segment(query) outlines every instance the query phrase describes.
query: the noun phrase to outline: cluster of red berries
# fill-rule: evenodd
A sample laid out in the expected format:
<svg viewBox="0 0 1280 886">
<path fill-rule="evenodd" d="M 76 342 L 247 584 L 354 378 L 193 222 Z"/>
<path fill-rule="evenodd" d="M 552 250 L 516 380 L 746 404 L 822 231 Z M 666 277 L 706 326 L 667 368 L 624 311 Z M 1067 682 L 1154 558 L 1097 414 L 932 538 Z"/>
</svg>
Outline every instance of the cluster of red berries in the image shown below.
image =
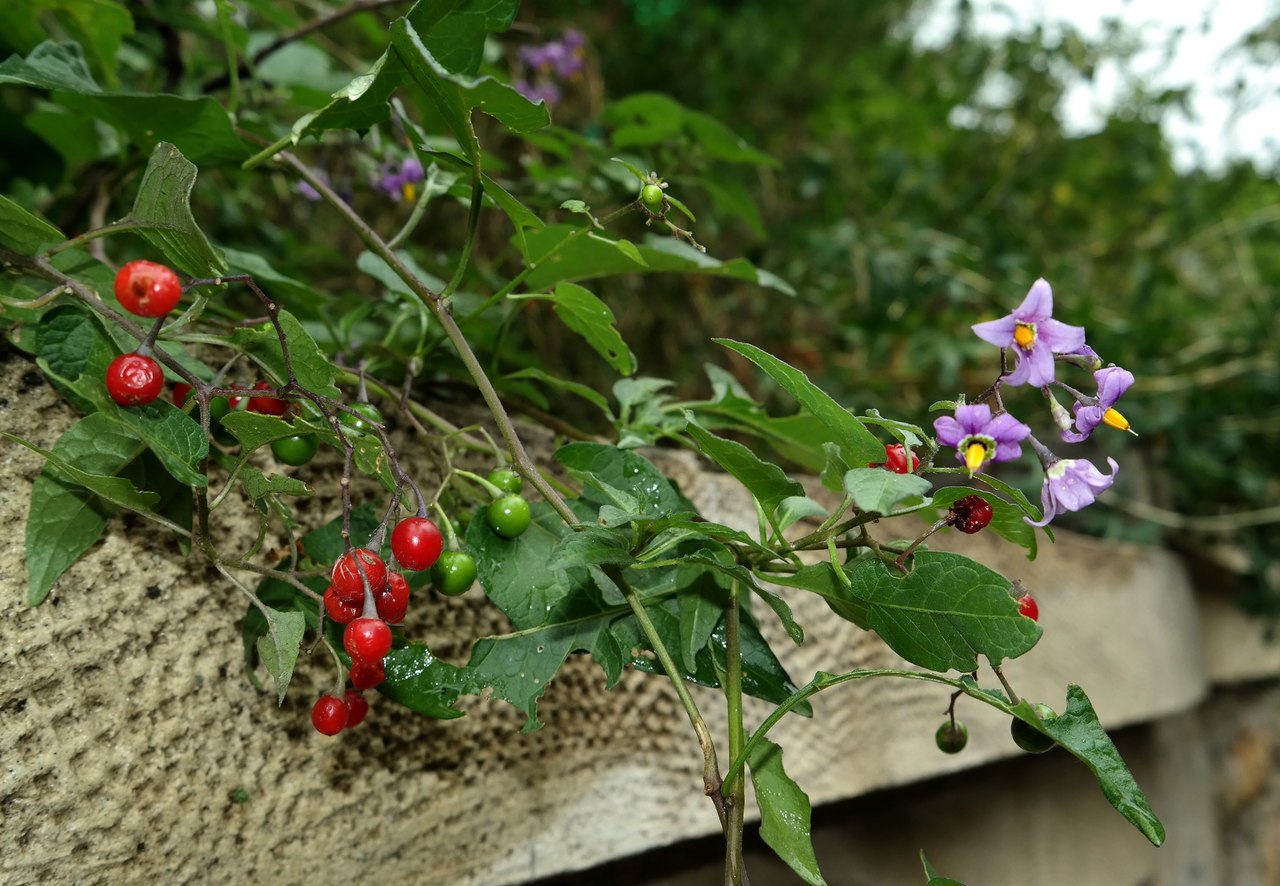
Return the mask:
<svg viewBox="0 0 1280 886">
<path fill-rule="evenodd" d="M 312 721 L 317 731 L 331 736 L 362 721 L 369 705 L 360 693 L 381 683 L 385 678 L 384 660 L 392 645 L 391 625 L 403 622 L 409 601 L 409 585 L 403 574 L 388 568 L 387 563 L 374 550 L 360 547 L 339 558 L 332 569 L 330 583 L 323 596 L 325 611 L 330 619 L 345 626 L 344 647 L 351 658 L 349 678 L 353 688 L 342 698 L 332 695 L 321 696 L 312 707 Z M 417 515 L 400 521 L 392 532 L 391 547 L 394 558 L 405 569 L 419 571 L 434 567 L 443 553 L 443 537 L 435 522 Z"/>
<path fill-rule="evenodd" d="M 141 317 L 160 318 L 171 312 L 181 298 L 182 286 L 176 273 L 166 266 L 143 260 L 128 262 L 117 273 L 114 284 L 114 293 L 120 304 L 131 313 Z M 120 355 L 107 367 L 105 382 L 108 393 L 117 404 L 128 407 L 144 405 L 152 402 L 160 395 L 164 385 L 163 372 L 158 362 L 146 352 L 148 348 L 144 347 L 137 352 Z"/>
</svg>

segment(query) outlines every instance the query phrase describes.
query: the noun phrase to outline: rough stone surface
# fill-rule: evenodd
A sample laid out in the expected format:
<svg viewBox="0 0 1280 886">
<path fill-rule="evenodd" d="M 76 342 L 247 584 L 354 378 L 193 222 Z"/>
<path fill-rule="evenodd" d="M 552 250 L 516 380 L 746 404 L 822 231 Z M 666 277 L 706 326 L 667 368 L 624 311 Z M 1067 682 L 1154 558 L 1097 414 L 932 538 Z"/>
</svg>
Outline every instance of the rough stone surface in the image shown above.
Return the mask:
<svg viewBox="0 0 1280 886">
<path fill-rule="evenodd" d="M 104 540 L 62 578 L 43 607 L 25 606 L 22 533 L 30 485 L 42 462 L 27 449 L 0 445 L 0 517 L 12 530 L 0 543 L 10 566 L 0 582 L 0 882 L 15 884 L 246 883 L 345 883 L 372 874 L 384 882 L 498 886 L 589 866 L 716 829 L 715 817 L 701 793 L 700 756 L 680 706 L 664 681 L 632 673 L 606 693 L 600 668 L 581 658 L 572 661 L 540 704 L 544 729 L 520 735 L 521 715 L 498 701 L 467 699 L 468 717 L 450 722 L 429 721 L 376 698 L 366 724 L 334 741 L 315 734 L 307 720 L 310 703 L 333 679 L 325 654 L 303 655 L 283 707 L 245 681 L 239 627 L 245 598 L 226 581 L 182 557 L 166 534 L 133 517 L 113 517 Z M 1067 536 L 1033 563 L 985 535 L 964 539 L 965 550 L 1036 590 L 1047 636 L 1034 653 L 1005 669 L 1019 692 L 1060 705 L 1068 679 L 1083 683 L 1109 728 L 1156 718 L 1195 706 L 1206 688 L 1191 590 L 1173 560 L 1163 553 Z M 774 736 L 786 747 L 788 769 L 818 804 L 1014 756 L 1005 721 L 974 705 L 961 706 L 972 732 L 969 750 L 953 758 L 936 753 L 931 738 L 947 704 L 946 692 L 924 683 L 850 683 L 817 700 L 815 719 L 787 718 Z M 902 664 L 875 640 L 835 617 L 815 598 L 796 596 L 792 602 L 810 640 L 792 648 L 767 612 L 761 622 L 797 683 L 816 670 Z M 450 661 L 465 660 L 469 637 L 504 630 L 501 620 L 475 591 L 462 599 L 416 598 L 406 628 Z M 12 356 L 0 366 L 0 388 L 9 392 L 0 425 L 48 448 L 75 417 L 45 384 L 22 384 L 32 365 Z M 715 518 L 751 514 L 720 477 L 699 472 L 685 459 L 680 485 Z M 1236 803 L 1256 805 L 1258 750 L 1242 738 Z M 303 510 L 307 520 L 333 516 L 336 500 L 327 486 Z M 722 707 L 712 691 L 696 695 L 716 731 L 723 726 Z M 248 548 L 253 525 L 232 520 L 223 543 Z M 1130 831 L 1119 817 L 1089 814 L 1110 832 Z M 1012 808 L 1007 822 L 1049 820 Z M 1089 774 L 1078 767 L 1072 777 L 1097 794 Z M 1000 834 L 975 833 L 980 844 L 998 845 Z M 757 723 L 766 709 L 752 703 L 746 716 Z M 1259 858 L 1260 870 L 1275 872 L 1275 859 Z"/>
</svg>

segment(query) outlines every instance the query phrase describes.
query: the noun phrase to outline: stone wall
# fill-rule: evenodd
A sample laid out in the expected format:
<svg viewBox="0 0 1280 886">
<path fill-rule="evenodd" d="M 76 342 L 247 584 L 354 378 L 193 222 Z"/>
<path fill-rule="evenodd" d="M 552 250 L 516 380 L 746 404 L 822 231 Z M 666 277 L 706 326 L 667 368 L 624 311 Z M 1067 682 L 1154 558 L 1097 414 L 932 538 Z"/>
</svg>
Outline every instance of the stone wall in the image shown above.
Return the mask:
<svg viewBox="0 0 1280 886">
<path fill-rule="evenodd" d="M 616 860 L 715 832 L 716 818 L 700 791 L 700 754 L 666 681 L 631 673 L 611 692 L 596 665 L 576 658 L 543 699 L 541 731 L 520 735 L 521 716 L 500 702 L 472 698 L 463 720 L 432 722 L 375 698 L 367 724 L 335 740 L 317 735 L 307 721 L 310 703 L 331 677 L 322 655 L 303 659 L 283 708 L 244 679 L 238 624 L 244 599 L 220 577 L 194 569 L 164 534 L 135 518 L 115 516 L 103 541 L 61 579 L 43 607 L 24 605 L 23 533 L 30 485 L 42 462 L 27 449 L 0 447 L 0 520 L 9 525 L 0 595 L 0 881 L 7 884 L 342 883 L 372 876 L 383 882 L 496 886 L 553 877 L 582 884 L 566 873 L 613 861 L 608 883 L 716 883 L 718 849 L 664 880 L 657 862 Z M 817 698 L 814 719 L 788 718 L 776 730 L 791 773 L 813 798 L 819 858 L 835 884 L 922 884 L 916 857 L 923 847 L 941 871 L 971 884 L 1242 885 L 1277 883 L 1276 691 L 1256 683 L 1278 670 L 1251 623 L 1222 627 L 1235 611 L 1197 596 L 1176 559 L 1164 552 L 1060 534 L 1033 564 L 988 534 L 962 539 L 965 551 L 1035 589 L 1047 635 L 1034 652 L 1006 669 L 1020 693 L 1061 705 L 1068 679 L 1084 685 L 1108 729 L 1124 728 L 1120 745 L 1170 831 L 1169 845 L 1156 851 L 1105 803 L 1088 772 L 1059 752 L 1031 759 L 1012 746 L 1004 719 L 972 703 L 961 710 L 972 731 L 969 749 L 953 757 L 936 752 L 932 737 L 948 698 L 939 687 L 886 680 L 849 684 Z M 768 616 L 761 619 L 793 677 L 803 683 L 815 670 L 902 664 L 877 641 L 831 615 L 815 597 L 792 601 L 810 639 L 794 648 Z M 0 427 L 49 447 L 75 417 L 20 357 L 0 363 Z M 407 629 L 451 661 L 465 659 L 467 638 L 502 627 L 475 591 L 458 601 L 423 595 L 411 608 Z M 731 485 L 675 454 L 665 465 L 711 518 L 738 523 L 751 510 Z M 752 862 L 754 884 L 795 882 L 762 856 Z M 306 511 L 316 521 L 336 513 L 332 495 L 318 495 Z M 724 720 L 715 692 L 697 694 L 717 729 Z M 1219 662 L 1251 643 L 1260 651 L 1228 666 Z M 251 534 L 246 524 L 229 526 L 231 544 Z M 751 704 L 746 716 L 757 722 L 765 708 Z"/>
</svg>

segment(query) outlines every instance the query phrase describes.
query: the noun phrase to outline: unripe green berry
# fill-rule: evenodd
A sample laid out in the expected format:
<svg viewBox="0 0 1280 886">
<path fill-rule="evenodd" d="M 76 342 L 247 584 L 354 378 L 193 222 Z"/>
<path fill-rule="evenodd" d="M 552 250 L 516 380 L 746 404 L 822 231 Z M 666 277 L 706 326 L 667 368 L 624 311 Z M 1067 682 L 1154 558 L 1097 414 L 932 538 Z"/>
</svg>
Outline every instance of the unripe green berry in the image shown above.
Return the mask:
<svg viewBox="0 0 1280 886">
<path fill-rule="evenodd" d="M 968 737 L 968 728 L 962 721 L 948 719 L 938 729 L 935 734 L 935 740 L 938 748 L 945 753 L 952 754 L 960 752 L 967 745 Z"/>
<path fill-rule="evenodd" d="M 1037 730 L 1029 724 L 1018 718 L 1014 718 L 1011 723 L 1010 732 L 1015 743 L 1022 749 L 1030 753 L 1044 753 L 1054 747 L 1056 743 L 1054 739 Z M 1057 714 L 1050 706 L 1038 702 L 1034 707 L 1035 713 L 1040 720 L 1047 725 L 1057 719 Z"/>
<path fill-rule="evenodd" d="M 663 190 L 658 184 L 646 184 L 642 189 L 640 195 L 640 199 L 643 205 L 652 213 L 658 214 L 663 211 L 664 195 Z"/>
</svg>

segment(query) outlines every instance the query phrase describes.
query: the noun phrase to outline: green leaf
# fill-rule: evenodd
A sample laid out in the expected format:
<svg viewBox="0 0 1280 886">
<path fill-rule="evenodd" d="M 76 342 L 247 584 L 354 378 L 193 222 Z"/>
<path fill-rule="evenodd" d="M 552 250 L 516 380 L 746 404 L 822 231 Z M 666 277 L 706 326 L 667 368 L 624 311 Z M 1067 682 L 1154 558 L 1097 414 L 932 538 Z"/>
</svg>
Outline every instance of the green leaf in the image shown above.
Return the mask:
<svg viewBox="0 0 1280 886">
<path fill-rule="evenodd" d="M 47 463 L 72 482 L 85 488 L 107 501 L 118 506 L 141 512 L 149 512 L 160 499 L 156 493 L 137 490 L 129 480 L 112 475 L 105 475 L 88 472 L 65 459 L 55 452 L 43 449 L 18 436 L 0 431 L 0 436 L 20 444 L 44 457 Z"/>
<path fill-rule="evenodd" d="M 930 481 L 916 474 L 899 474 L 885 469 L 864 467 L 851 469 L 844 475 L 843 484 L 845 490 L 859 509 L 870 513 L 889 514 L 896 503 L 906 498 L 925 495 L 933 486 Z"/>
<path fill-rule="evenodd" d="M 936 490 L 932 500 L 932 506 L 940 511 L 945 511 L 956 501 L 969 495 L 977 495 L 992 505 L 993 513 L 989 528 L 1007 540 L 1028 549 L 1028 559 L 1035 560 L 1038 544 L 1035 528 L 1030 526 L 1022 519 L 1024 512 L 1020 507 L 1013 505 L 996 495 L 966 487 L 944 487 Z"/>
<path fill-rule="evenodd" d="M 742 355 L 762 369 L 784 389 L 799 401 L 804 408 L 822 422 L 840 447 L 847 463 L 853 465 L 872 463 L 882 459 L 885 447 L 857 418 L 814 384 L 800 371 L 753 345 L 726 339 L 713 339 L 718 343 Z"/>
<path fill-rule="evenodd" d="M 710 572 L 690 566 L 681 567 L 682 573 L 686 577 L 679 582 L 681 588 L 677 595 L 680 638 L 680 655 L 686 671 L 692 672 L 696 670 L 698 652 L 706 647 L 728 604 L 728 594 L 715 580 Z"/>
<path fill-rule="evenodd" d="M 531 379 L 571 392 L 597 406 L 608 418 L 613 419 L 613 414 L 605 397 L 594 389 L 583 384 L 557 378 L 538 368 L 530 367 L 503 376 L 504 379 L 514 380 Z"/>
<path fill-rule="evenodd" d="M 294 669 L 305 628 L 305 620 L 302 613 L 294 611 L 279 611 L 268 608 L 267 632 L 257 640 L 257 651 L 272 677 L 276 688 L 278 703 L 282 705 Z"/>
<path fill-rule="evenodd" d="M 26 558 L 28 573 L 28 605 L 37 606 L 46 598 L 55 581 L 101 536 L 106 524 L 106 511 L 98 497 L 46 465 L 36 479 L 32 489 L 26 533 Z M 112 476 L 134 460 L 146 447 L 106 415 L 92 414 L 82 419 L 62 434 L 50 452 L 68 464 L 74 464 L 80 471 L 101 476 Z"/>
<path fill-rule="evenodd" d="M 761 813 L 760 837 L 806 883 L 816 886 L 826 886 L 818 865 L 811 839 L 811 805 L 808 797 L 784 770 L 782 748 L 765 738 L 756 745 L 747 761 L 755 794 Z"/>
<path fill-rule="evenodd" d="M 816 501 L 806 496 L 791 496 L 786 498 L 780 503 L 777 515 L 778 526 L 783 530 L 806 518 L 827 517 L 828 513 L 827 509 Z"/>
<path fill-rule="evenodd" d="M 67 238 L 54 225 L 26 209 L 6 196 L 0 195 L 0 245 L 24 255 L 34 255 L 46 247 L 63 241 Z"/>
<path fill-rule="evenodd" d="M 129 219 L 140 226 L 139 233 L 166 257 L 168 262 L 189 275 L 197 277 L 218 276 L 227 270 L 226 260 L 210 243 L 196 223 L 190 207 L 190 196 L 197 177 L 198 170 L 175 145 L 161 141 L 153 150 Z"/>
<path fill-rule="evenodd" d="M 420 299 L 409 286 L 392 268 L 383 258 L 369 251 L 363 251 L 357 259 L 357 267 L 363 272 L 373 277 L 383 284 L 388 290 L 404 297 L 413 304 L 420 305 Z M 444 289 L 445 283 L 437 277 L 424 270 L 407 251 L 398 251 L 395 256 L 410 272 L 430 290 L 438 293 Z"/>
<path fill-rule="evenodd" d="M 508 84 L 489 76 L 474 79 L 461 71 L 475 72 L 468 60 L 453 69 L 435 57 L 409 16 L 393 22 L 390 29 L 392 46 L 400 62 L 431 100 L 450 128 L 470 163 L 477 168 L 480 164 L 480 151 L 470 119 L 472 109 L 479 109 L 517 133 L 531 131 L 547 126 L 551 121 L 544 102 L 533 103 Z M 461 24 L 474 32 L 488 25 L 510 26 L 510 17 L 501 25 L 502 16 L 497 16 L 476 29 L 474 21 Z M 453 56 L 451 63 L 458 64 L 457 51 L 446 43 L 436 42 L 435 46 Z M 490 1 L 483 5 L 494 8 L 506 6 L 514 16 L 515 2 L 497 3 Z"/>
<path fill-rule="evenodd" d="M 83 49 L 76 43 L 59 43 L 52 41 L 45 41 L 34 48 L 25 59 L 14 54 L 0 64 L 0 84 L 9 83 L 53 91 L 64 91 L 88 95 L 101 93 L 102 89 L 95 81 L 84 58 Z"/>
<path fill-rule="evenodd" d="M 134 31 L 133 19 L 128 10 L 112 0 L 38 0 L 37 5 L 54 10 L 61 25 L 77 40 L 88 49 L 90 55 L 102 70 L 109 85 L 114 87 L 118 82 L 115 74 L 122 38 Z"/>
<path fill-rule="evenodd" d="M 690 421 L 685 430 L 693 439 L 703 453 L 745 486 L 760 504 L 771 519 L 779 506 L 786 498 L 803 496 L 804 490 L 800 483 L 791 479 L 776 465 L 761 460 L 748 448 L 736 442 L 716 437 L 694 423 L 690 415 Z"/>
<path fill-rule="evenodd" d="M 1094 774 L 1104 795 L 1114 808 L 1148 838 L 1153 845 L 1160 846 L 1165 838 L 1165 831 L 1111 740 L 1102 727 L 1088 697 L 1080 686 L 1072 684 L 1068 686 L 1066 711 L 1047 725 L 1035 716 L 1031 703 L 1024 700 L 1010 710 L 1015 716 L 1052 738 L 1084 763 Z"/>
<path fill-rule="evenodd" d="M 963 886 L 965 885 L 952 879 L 938 876 L 922 850 L 920 856 L 926 877 L 928 878 L 927 886 Z"/>
<path fill-rule="evenodd" d="M 532 291 L 545 291 L 564 281 L 575 282 L 593 278 L 640 272 L 666 272 L 695 273 L 742 280 L 793 295 L 791 287 L 775 276 L 756 268 L 744 258 L 722 261 L 708 256 L 673 238 L 648 237 L 642 245 L 612 238 L 594 231 L 581 235 L 577 234 L 581 229 L 572 225 L 561 224 L 547 226 L 526 236 L 526 263 L 531 268 L 524 278 L 524 285 Z"/>
<path fill-rule="evenodd" d="M 255 502 L 270 495 L 285 495 L 307 497 L 314 495 L 314 491 L 299 479 L 281 475 L 268 476 L 256 468 L 246 466 L 239 472 L 239 479 L 249 500 Z"/>
<path fill-rule="evenodd" d="M 617 331 L 613 312 L 605 303 L 586 289 L 573 283 L 560 283 L 550 297 L 557 315 L 567 327 L 579 335 L 618 372 L 624 375 L 630 375 L 635 372 L 636 362 L 635 356 Z"/>
<path fill-rule="evenodd" d="M 289 346 L 291 363 L 298 382 L 302 387 L 322 396 L 339 399 L 341 395 L 334 382 L 336 370 L 332 363 L 303 325 L 291 312 L 282 310 L 279 314 L 278 319 Z M 288 377 L 279 338 L 274 328 L 267 324 L 253 328 L 237 328 L 231 335 L 232 343 L 242 348 L 274 377 L 282 380 Z"/>
<path fill-rule="evenodd" d="M 1019 614 L 1017 604 L 1010 595 L 1010 582 L 993 571 L 959 554 L 925 551 L 914 554 L 914 567 L 906 577 L 895 573 L 877 559 L 865 558 L 845 567 L 852 584 L 852 591 L 841 589 L 840 596 L 850 595 L 866 608 L 866 622 L 895 652 L 914 664 L 931 670 L 971 672 L 978 667 L 977 655 L 985 655 L 994 667 L 1033 648 L 1043 632 L 1037 623 Z M 833 610 L 840 612 L 829 597 Z"/>
<path fill-rule="evenodd" d="M 1036 521 L 1041 520 L 1041 512 L 1038 508 L 1031 504 L 1023 492 L 991 475 L 983 473 L 979 473 L 974 476 L 982 482 L 1011 499 L 1027 516 Z M 1043 530 L 1051 541 L 1054 537 L 1051 529 L 1047 525 Z"/>
<path fill-rule="evenodd" d="M 298 429 L 291 423 L 279 417 L 244 411 L 237 410 L 227 413 L 220 422 L 239 442 L 246 452 L 277 440 L 293 436 L 299 433 Z"/>
<path fill-rule="evenodd" d="M 658 517 L 689 509 L 670 483 L 652 463 L 633 452 L 602 444 L 579 442 L 569 444 L 556 451 L 555 456 L 573 476 L 585 485 L 584 499 L 600 504 L 612 505 L 626 512 Z"/>
<path fill-rule="evenodd" d="M 570 569 L 606 565 L 628 565 L 636 561 L 630 550 L 630 532 L 588 524 L 579 531 L 569 533 L 552 550 L 548 566 L 552 571 L 566 571 Z"/>
<path fill-rule="evenodd" d="M 505 213 L 518 228 L 527 228 L 538 229 L 544 227 L 544 222 L 516 198 L 489 176 L 481 173 L 481 181 L 485 195 L 500 209 Z M 447 152 L 428 150 L 424 148 L 420 152 L 445 164 L 461 170 L 470 175 L 472 166 L 468 161 Z"/>
<path fill-rule="evenodd" d="M 144 406 L 124 408 L 110 403 L 109 414 L 145 442 L 175 479 L 189 486 L 207 486 L 207 478 L 199 469 L 199 465 L 208 454 L 208 443 L 197 421 L 166 401 L 159 400 Z"/>
</svg>

